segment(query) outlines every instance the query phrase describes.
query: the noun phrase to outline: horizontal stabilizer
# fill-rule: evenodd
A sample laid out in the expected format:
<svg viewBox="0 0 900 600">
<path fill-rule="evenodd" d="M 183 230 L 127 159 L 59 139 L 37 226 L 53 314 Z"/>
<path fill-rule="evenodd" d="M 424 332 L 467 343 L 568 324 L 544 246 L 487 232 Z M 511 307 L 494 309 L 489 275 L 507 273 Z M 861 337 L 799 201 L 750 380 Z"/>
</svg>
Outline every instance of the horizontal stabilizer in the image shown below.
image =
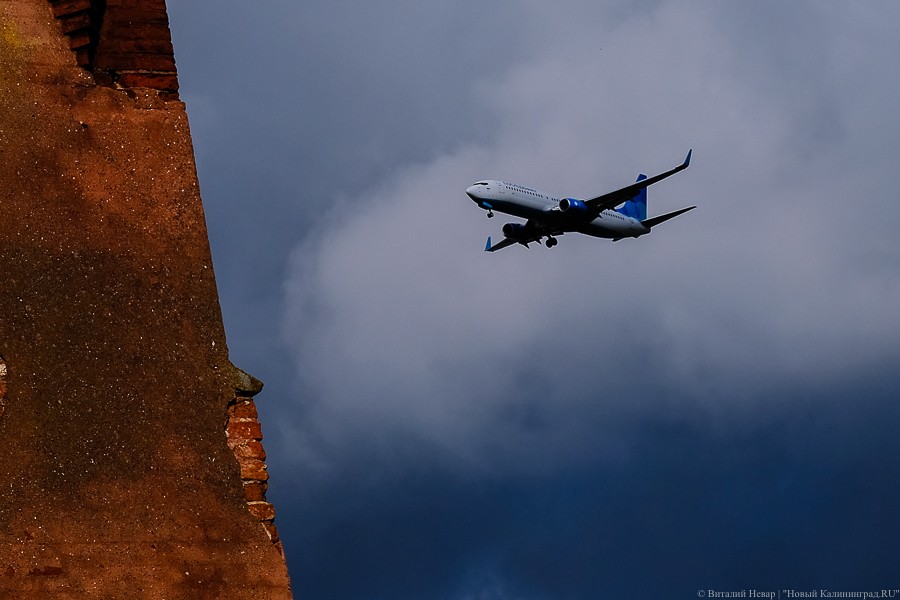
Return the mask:
<svg viewBox="0 0 900 600">
<path fill-rule="evenodd" d="M 495 245 L 492 245 L 491 237 L 489 236 L 486 243 L 485 250 L 487 252 L 493 252 L 507 247 L 516 243 L 522 243 L 510 238 L 506 238 Z"/>
<path fill-rule="evenodd" d="M 651 228 L 655 226 L 696 208 L 696 205 L 684 208 L 666 214 L 643 220 L 641 222 L 645 227 Z"/>
</svg>

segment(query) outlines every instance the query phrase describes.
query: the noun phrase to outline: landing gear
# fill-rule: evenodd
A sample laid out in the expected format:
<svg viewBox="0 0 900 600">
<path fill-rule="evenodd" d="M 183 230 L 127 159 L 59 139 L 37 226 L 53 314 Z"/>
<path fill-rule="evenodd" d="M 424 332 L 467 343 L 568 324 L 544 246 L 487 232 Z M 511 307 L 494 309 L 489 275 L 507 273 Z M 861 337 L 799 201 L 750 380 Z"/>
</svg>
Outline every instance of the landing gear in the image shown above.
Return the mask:
<svg viewBox="0 0 900 600">
<path fill-rule="evenodd" d="M 494 214 L 490 209 L 487 213 L 487 218 L 493 218 L 494 216 Z"/>
<path fill-rule="evenodd" d="M 546 247 L 548 248 L 552 248 L 558 244 L 558 240 L 557 239 L 552 237 L 548 237 L 545 243 Z"/>
</svg>

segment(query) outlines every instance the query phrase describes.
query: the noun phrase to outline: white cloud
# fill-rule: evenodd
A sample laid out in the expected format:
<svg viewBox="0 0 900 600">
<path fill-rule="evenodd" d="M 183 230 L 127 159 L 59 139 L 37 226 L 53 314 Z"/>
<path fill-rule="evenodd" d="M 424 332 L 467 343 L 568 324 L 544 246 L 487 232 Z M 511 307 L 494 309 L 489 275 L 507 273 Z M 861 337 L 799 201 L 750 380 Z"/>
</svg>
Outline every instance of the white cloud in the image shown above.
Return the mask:
<svg viewBox="0 0 900 600">
<path fill-rule="evenodd" d="M 778 40 L 757 29 L 736 40 L 725 9 L 698 10 L 693 3 L 666 2 L 653 11 L 604 28 L 602 21 L 533 5 L 523 18 L 529 32 L 544 22 L 548 40 L 498 78 L 472 77 L 476 92 L 501 125 L 496 134 L 422 164 L 409 165 L 359 199 L 340 202 L 295 252 L 286 293 L 286 335 L 295 343 L 297 367 L 307 396 L 296 439 L 306 460 L 327 464 L 367 453 L 402 453 L 407 440 L 424 443 L 467 465 L 549 467 L 616 450 L 622 442 L 614 430 L 630 417 L 658 410 L 666 395 L 713 405 L 732 402 L 766 405 L 763 394 L 782 380 L 814 379 L 894 352 L 900 331 L 894 303 L 900 288 L 893 237 L 898 211 L 890 208 L 888 223 L 873 224 L 847 200 L 861 193 L 860 207 L 881 207 L 880 195 L 894 195 L 890 172 L 873 175 L 869 160 L 896 164 L 896 147 L 867 148 L 854 132 L 878 120 L 856 112 L 870 107 L 893 120 L 880 126 L 899 134 L 897 120 L 885 102 L 840 89 L 838 78 L 857 69 L 875 71 L 870 54 L 851 57 L 834 50 L 829 37 L 802 27 L 791 51 L 819 52 L 835 61 L 808 72 L 806 59 L 778 63 Z M 657 172 L 678 163 L 689 146 L 696 148 L 692 168 L 650 190 L 651 214 L 698 202 L 702 207 L 643 238 L 616 243 L 566 236 L 556 250 L 512 248 L 491 256 L 481 252 L 485 234 L 498 236 L 504 215 L 489 221 L 462 193 L 469 184 L 483 176 L 510 179 L 551 191 L 583 196 L 628 183 L 637 170 Z M 833 44 L 844 49 L 851 37 L 872 34 L 871 15 L 857 28 L 840 29 L 845 19 L 858 16 L 850 8 L 847 14 L 817 13 L 814 22 L 843 31 Z M 824 88 L 842 94 L 819 102 L 815 92 Z M 743 54 L 758 35 L 760 56 Z"/>
</svg>

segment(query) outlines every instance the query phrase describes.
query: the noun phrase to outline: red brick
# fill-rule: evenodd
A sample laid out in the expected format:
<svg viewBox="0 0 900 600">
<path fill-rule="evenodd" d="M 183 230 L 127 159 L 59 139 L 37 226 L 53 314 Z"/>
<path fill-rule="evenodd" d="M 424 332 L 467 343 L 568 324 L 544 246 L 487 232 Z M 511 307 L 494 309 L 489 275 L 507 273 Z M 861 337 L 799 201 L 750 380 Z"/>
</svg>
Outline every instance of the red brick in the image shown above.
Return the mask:
<svg viewBox="0 0 900 600">
<path fill-rule="evenodd" d="M 276 528 L 272 521 L 263 521 L 261 522 L 269 537 L 272 542 L 277 545 L 280 539 Z"/>
<path fill-rule="evenodd" d="M 122 73 L 118 79 L 118 83 L 122 86 L 128 88 L 149 88 L 159 90 L 166 90 L 177 91 L 179 87 L 178 82 L 177 75 L 173 73 Z"/>
<path fill-rule="evenodd" d="M 76 61 L 79 66 L 86 68 L 90 66 L 90 53 L 87 47 L 76 50 Z"/>
<path fill-rule="evenodd" d="M 126 22 L 133 23 L 160 23 L 167 24 L 168 20 L 165 10 L 159 10 L 149 9 L 141 6 L 139 7 L 122 7 L 109 12 L 107 17 L 118 23 Z"/>
<path fill-rule="evenodd" d="M 139 23 L 117 22 L 113 21 L 105 24 L 104 29 L 105 41 L 143 39 L 171 39 L 170 31 L 167 24 L 157 23 Z"/>
<path fill-rule="evenodd" d="M 91 42 L 90 35 L 87 33 L 83 33 L 79 34 L 76 34 L 69 37 L 69 45 L 70 49 L 75 50 L 88 47 Z"/>
<path fill-rule="evenodd" d="M 242 479 L 249 480 L 268 481 L 269 476 L 267 470 L 266 464 L 262 461 L 256 459 L 244 458 L 239 458 L 240 471 Z"/>
<path fill-rule="evenodd" d="M 266 458 L 266 454 L 261 442 L 253 440 L 236 445 L 232 448 L 237 458 L 253 458 L 264 461 Z"/>
<path fill-rule="evenodd" d="M 58 18 L 83 11 L 87 11 L 91 9 L 91 0 L 58 0 L 53 2 L 53 12 L 55 17 Z"/>
<path fill-rule="evenodd" d="M 262 481 L 245 481 L 243 487 L 244 497 L 247 502 L 262 502 L 266 500 L 266 493 L 268 484 Z"/>
<path fill-rule="evenodd" d="M 256 518 L 261 521 L 271 521 L 275 519 L 275 510 L 273 505 L 267 502 L 251 502 L 247 504 L 249 512 Z"/>
<path fill-rule="evenodd" d="M 258 421 L 241 421 L 232 420 L 227 424 L 226 433 L 230 443 L 238 440 L 262 440 L 262 436 L 261 427 Z"/>
<path fill-rule="evenodd" d="M 111 53 L 104 51 L 102 55 L 98 54 L 96 62 L 96 67 L 101 68 L 119 70 L 138 70 L 171 72 L 175 71 L 175 67 L 174 58 L 168 54 L 145 54 Z"/>
<path fill-rule="evenodd" d="M 156 38 L 154 39 L 121 39 L 109 40 L 104 42 L 104 50 L 111 53 L 119 53 L 123 54 L 140 53 L 168 55 L 173 55 L 173 46 L 170 38 Z"/>
<path fill-rule="evenodd" d="M 258 414 L 254 402 L 250 401 L 244 400 L 230 406 L 228 412 L 231 418 L 244 419 L 251 419 L 255 420 L 258 419 Z"/>
<path fill-rule="evenodd" d="M 166 8 L 165 0 L 107 0 L 107 7 L 116 7 L 117 11 L 119 6 L 123 8 L 130 7 L 134 7 L 157 10 L 165 10 Z"/>
<path fill-rule="evenodd" d="M 80 13 L 78 14 L 68 16 L 61 19 L 61 24 L 63 32 L 68 34 L 72 32 L 90 28 L 92 23 L 91 16 L 87 13 Z"/>
</svg>

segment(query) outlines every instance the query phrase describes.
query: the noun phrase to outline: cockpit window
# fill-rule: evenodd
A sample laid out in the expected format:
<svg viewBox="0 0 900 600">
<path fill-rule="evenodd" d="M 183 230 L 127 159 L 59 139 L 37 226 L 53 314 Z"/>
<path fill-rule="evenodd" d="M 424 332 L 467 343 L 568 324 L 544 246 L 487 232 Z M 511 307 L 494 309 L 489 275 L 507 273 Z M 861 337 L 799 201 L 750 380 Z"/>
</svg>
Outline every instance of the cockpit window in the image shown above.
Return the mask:
<svg viewBox="0 0 900 600">
<path fill-rule="evenodd" d="M 489 184 L 486 182 L 479 182 L 474 184 L 474 185 L 479 186 L 486 186 Z"/>
</svg>

